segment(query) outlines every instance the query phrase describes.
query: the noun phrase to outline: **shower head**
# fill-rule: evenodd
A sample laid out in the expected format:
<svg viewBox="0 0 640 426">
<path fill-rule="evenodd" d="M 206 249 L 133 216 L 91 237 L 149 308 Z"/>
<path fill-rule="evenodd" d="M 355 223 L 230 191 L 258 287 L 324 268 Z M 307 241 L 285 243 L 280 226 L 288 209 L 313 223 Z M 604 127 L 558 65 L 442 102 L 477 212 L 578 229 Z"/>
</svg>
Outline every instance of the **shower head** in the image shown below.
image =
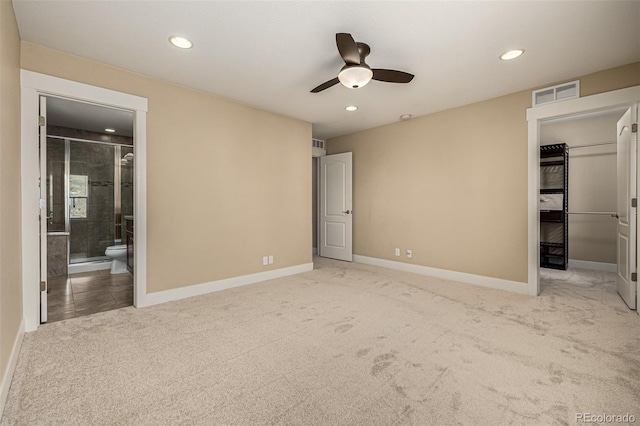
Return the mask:
<svg viewBox="0 0 640 426">
<path fill-rule="evenodd" d="M 132 153 L 126 153 L 121 160 L 121 165 L 126 165 L 130 163 L 128 162 L 133 162 L 134 156 L 134 154 Z"/>
</svg>

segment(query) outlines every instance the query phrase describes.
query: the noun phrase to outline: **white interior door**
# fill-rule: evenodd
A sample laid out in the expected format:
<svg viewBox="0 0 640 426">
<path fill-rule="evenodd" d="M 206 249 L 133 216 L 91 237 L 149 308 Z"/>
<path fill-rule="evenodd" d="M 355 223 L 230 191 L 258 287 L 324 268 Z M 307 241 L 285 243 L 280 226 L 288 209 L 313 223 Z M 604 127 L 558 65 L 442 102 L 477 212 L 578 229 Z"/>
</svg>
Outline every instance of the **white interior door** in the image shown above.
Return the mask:
<svg viewBox="0 0 640 426">
<path fill-rule="evenodd" d="M 637 120 L 637 107 L 633 106 L 627 110 L 617 124 L 617 210 L 618 214 L 617 239 L 617 291 L 628 306 L 632 309 L 636 309 L 637 233 L 637 173 L 637 133 L 632 132 L 632 126 Z"/>
<path fill-rule="evenodd" d="M 352 206 L 352 152 L 320 157 L 320 213 L 319 256 L 348 261 L 352 261 L 352 219 L 353 215 Z"/>
<path fill-rule="evenodd" d="M 46 118 L 47 114 L 46 103 L 46 97 L 40 95 L 40 101 L 39 142 L 39 161 L 40 175 L 39 184 L 40 198 L 39 202 L 40 248 L 40 322 L 43 323 L 47 322 L 47 207 L 46 202 L 47 198 L 46 194 L 47 186 L 46 182 L 47 174 L 46 126 Z"/>
</svg>

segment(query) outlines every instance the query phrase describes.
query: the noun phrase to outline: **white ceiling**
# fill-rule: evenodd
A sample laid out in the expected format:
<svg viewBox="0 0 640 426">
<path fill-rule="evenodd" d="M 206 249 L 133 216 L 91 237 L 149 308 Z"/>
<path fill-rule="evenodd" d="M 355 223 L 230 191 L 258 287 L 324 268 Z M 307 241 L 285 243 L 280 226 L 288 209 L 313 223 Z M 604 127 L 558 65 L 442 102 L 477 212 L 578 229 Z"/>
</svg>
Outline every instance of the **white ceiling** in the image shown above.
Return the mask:
<svg viewBox="0 0 640 426">
<path fill-rule="evenodd" d="M 563 80 L 640 60 L 640 1 L 541 1 L 537 2 L 383 1 L 103 1 L 13 0 L 22 39 L 34 43 L 228 98 L 242 103 L 312 122 L 314 138 L 328 138 L 397 121 L 402 113 L 417 116 Z M 417 75 L 410 84 L 393 84 L 374 81 L 359 90 L 337 85 L 318 94 L 308 93 L 313 87 L 336 76 L 342 64 L 335 45 L 336 32 L 348 32 L 372 47 L 367 62 L 372 68 L 393 68 Z M 186 36 L 195 43 L 191 50 L 180 50 L 167 43 L 171 34 Z M 525 55 L 511 62 L 500 61 L 497 56 L 511 48 L 525 48 Z M 359 110 L 350 114 L 343 107 L 355 103 Z"/>
</svg>

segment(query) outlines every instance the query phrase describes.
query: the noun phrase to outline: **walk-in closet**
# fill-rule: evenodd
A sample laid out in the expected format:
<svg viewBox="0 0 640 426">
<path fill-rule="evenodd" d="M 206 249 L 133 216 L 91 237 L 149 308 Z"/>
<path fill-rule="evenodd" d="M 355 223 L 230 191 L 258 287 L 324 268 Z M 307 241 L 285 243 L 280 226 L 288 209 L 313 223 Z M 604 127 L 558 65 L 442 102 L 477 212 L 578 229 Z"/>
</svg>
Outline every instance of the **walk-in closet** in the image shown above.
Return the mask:
<svg viewBox="0 0 640 426">
<path fill-rule="evenodd" d="M 543 124 L 540 131 L 540 250 L 542 286 L 552 285 L 555 278 L 577 276 L 590 285 L 615 281 L 617 261 L 617 123 L 626 110 L 621 109 L 557 119 Z M 551 268 L 565 272 L 551 272 Z"/>
</svg>

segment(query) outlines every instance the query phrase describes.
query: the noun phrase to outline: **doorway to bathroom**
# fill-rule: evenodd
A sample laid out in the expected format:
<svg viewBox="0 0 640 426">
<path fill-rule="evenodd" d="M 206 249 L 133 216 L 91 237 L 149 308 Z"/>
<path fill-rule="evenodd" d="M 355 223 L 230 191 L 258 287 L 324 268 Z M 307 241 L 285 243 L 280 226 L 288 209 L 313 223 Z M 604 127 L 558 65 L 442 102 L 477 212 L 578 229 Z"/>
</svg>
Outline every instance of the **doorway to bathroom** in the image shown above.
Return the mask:
<svg viewBox="0 0 640 426">
<path fill-rule="evenodd" d="M 41 301 L 41 322 L 51 322 L 133 305 L 133 274 L 132 256 L 134 197 L 134 112 L 52 96 L 40 96 L 40 115 L 45 119 L 41 122 L 40 153 L 41 201 L 46 212 L 46 223 L 41 223 L 41 235 L 46 235 L 46 246 L 41 247 L 41 267 L 46 273 L 47 290 Z"/>
</svg>

